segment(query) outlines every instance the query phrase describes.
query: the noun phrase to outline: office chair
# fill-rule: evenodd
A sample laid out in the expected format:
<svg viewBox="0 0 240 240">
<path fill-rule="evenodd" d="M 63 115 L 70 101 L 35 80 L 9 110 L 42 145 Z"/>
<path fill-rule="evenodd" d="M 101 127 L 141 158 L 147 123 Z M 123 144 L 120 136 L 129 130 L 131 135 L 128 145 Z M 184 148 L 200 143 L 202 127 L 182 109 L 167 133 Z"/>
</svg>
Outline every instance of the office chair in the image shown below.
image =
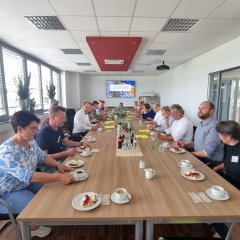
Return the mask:
<svg viewBox="0 0 240 240">
<path fill-rule="evenodd" d="M 9 205 L 6 201 L 1 198 L 0 199 L 0 204 L 1 204 L 6 207 L 6 208 L 8 212 L 8 214 L 0 214 L 0 219 L 3 220 L 9 220 L 9 218 L 13 226 L 16 233 L 17 237 L 18 240 L 22 240 L 20 232 L 17 226 L 17 224 L 15 220 L 15 218 L 18 216 L 15 214 L 13 214 Z"/>
</svg>

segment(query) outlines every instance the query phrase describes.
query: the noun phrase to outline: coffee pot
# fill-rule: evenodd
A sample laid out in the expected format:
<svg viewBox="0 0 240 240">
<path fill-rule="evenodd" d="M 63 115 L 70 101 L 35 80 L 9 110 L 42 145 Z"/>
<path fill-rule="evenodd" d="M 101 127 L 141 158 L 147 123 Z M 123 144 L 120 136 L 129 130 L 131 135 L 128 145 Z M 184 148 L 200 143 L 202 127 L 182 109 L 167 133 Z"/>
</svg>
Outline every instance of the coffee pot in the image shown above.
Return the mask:
<svg viewBox="0 0 240 240">
<path fill-rule="evenodd" d="M 148 179 L 152 179 L 153 178 L 155 174 L 155 170 L 154 170 L 150 168 L 146 168 L 144 169 L 145 173 L 145 178 Z"/>
</svg>

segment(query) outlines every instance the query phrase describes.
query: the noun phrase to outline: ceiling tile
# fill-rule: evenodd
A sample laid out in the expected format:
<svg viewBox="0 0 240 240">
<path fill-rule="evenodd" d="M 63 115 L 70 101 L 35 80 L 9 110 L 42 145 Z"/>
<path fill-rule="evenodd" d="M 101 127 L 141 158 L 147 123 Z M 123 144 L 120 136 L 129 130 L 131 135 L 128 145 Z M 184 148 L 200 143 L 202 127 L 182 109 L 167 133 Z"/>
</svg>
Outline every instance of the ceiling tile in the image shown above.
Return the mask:
<svg viewBox="0 0 240 240">
<path fill-rule="evenodd" d="M 155 42 L 177 42 L 187 34 L 185 33 L 174 33 L 160 32 L 154 41 Z"/>
<path fill-rule="evenodd" d="M 45 36 L 50 40 L 55 40 L 53 41 L 57 40 L 56 41 L 58 40 L 63 41 L 72 41 L 73 39 L 72 37 L 68 31 L 54 30 L 41 30 L 41 33 Z"/>
<path fill-rule="evenodd" d="M 65 25 L 68 29 L 69 30 L 74 30 L 91 31 L 98 31 L 97 24 L 96 26 L 96 21 L 94 17 L 90 17 L 76 16 L 60 16 L 60 18 Z"/>
<path fill-rule="evenodd" d="M 236 22 L 227 28 L 223 31 L 221 32 L 224 33 L 235 33 L 240 35 L 240 21 L 238 21 Z"/>
<path fill-rule="evenodd" d="M 168 49 L 172 47 L 174 43 L 166 42 L 164 43 L 152 43 L 149 48 L 150 49 L 159 49 L 164 50 Z"/>
<path fill-rule="evenodd" d="M 70 32 L 76 41 L 81 42 L 86 42 L 86 37 L 89 36 L 99 36 L 99 32 L 97 31 L 70 31 Z"/>
<path fill-rule="evenodd" d="M 240 19 L 240 1 L 238 0 L 229 0 L 227 1 L 226 1 L 208 17 L 211 18 L 227 18 L 231 19 L 235 18 Z"/>
<path fill-rule="evenodd" d="M 192 32 L 211 33 L 216 33 L 224 30 L 236 21 L 234 20 L 230 20 L 212 19 L 207 19 L 202 21 L 201 21 L 197 26 L 192 29 Z"/>
<path fill-rule="evenodd" d="M 86 56 L 82 54 L 76 55 L 78 54 L 67 54 L 67 55 L 72 61 L 77 62 L 81 62 L 86 61 L 84 62 L 89 62 L 89 61 L 86 57 Z"/>
<path fill-rule="evenodd" d="M 66 4 L 66 0 L 50 0 L 50 2 L 56 11 L 58 15 L 76 15 L 89 16 L 93 16 L 94 14 L 93 8 L 92 6 L 92 2 L 88 0 L 68 0 Z"/>
<path fill-rule="evenodd" d="M 224 0 L 200 0 L 182 0 L 181 2 L 174 12 L 172 16 L 174 18 L 193 18 L 195 19 L 204 18 L 206 17 L 221 4 Z"/>
<path fill-rule="evenodd" d="M 47 16 L 51 16 L 56 15 L 56 14 L 54 10 L 51 6 L 47 0 L 6 0 L 6 2 L 10 4 L 13 8 L 15 10 L 21 15 L 27 16 L 28 15 L 36 15 L 41 16 L 39 15 Z"/>
<path fill-rule="evenodd" d="M 124 32 L 117 31 L 119 32 L 115 31 L 117 32 L 112 31 L 114 32 L 110 31 L 109 32 L 107 31 L 101 31 L 100 34 L 101 37 L 107 36 L 120 37 L 128 37 L 128 32 L 127 32 L 122 31 Z"/>
<path fill-rule="evenodd" d="M 3 0 L 1 0 L 0 3 L 0 15 L 9 15 L 14 13 L 13 9 L 6 4 Z"/>
<path fill-rule="evenodd" d="M 79 48 L 78 44 L 74 41 L 53 41 L 53 43 L 57 48 L 62 49 L 70 49 L 68 48 L 72 49 L 76 49 Z"/>
<path fill-rule="evenodd" d="M 21 17 L 17 15 L 0 15 L 0 21 L 2 30 L 3 29 L 18 29 L 16 30 L 22 29 L 29 30 L 33 30 L 35 29 L 31 23 L 30 23 L 22 17 Z"/>
<path fill-rule="evenodd" d="M 159 31 L 163 27 L 167 20 L 167 18 L 146 18 L 134 17 L 132 22 L 131 31 Z"/>
<path fill-rule="evenodd" d="M 140 37 L 150 40 L 154 38 L 156 36 L 157 32 L 145 32 L 135 31 L 131 31 L 129 34 L 129 36 Z"/>
<path fill-rule="evenodd" d="M 97 16 L 132 16 L 134 7 L 134 4 L 135 0 L 93 0 L 96 13 Z"/>
<path fill-rule="evenodd" d="M 188 49 L 190 50 L 195 48 L 201 43 L 197 42 L 178 42 L 180 43 L 176 43 L 170 48 L 173 49 Z"/>
<path fill-rule="evenodd" d="M 134 16 L 154 17 L 170 17 L 172 13 L 180 1 L 181 0 L 146 0 L 138 0 Z"/>
<path fill-rule="evenodd" d="M 215 33 L 197 33 L 189 32 L 188 34 L 187 32 L 183 38 L 178 41 L 180 42 L 201 42 L 205 41 L 209 39 L 215 35 Z"/>
<path fill-rule="evenodd" d="M 119 31 L 129 31 L 131 20 L 131 18 L 129 17 L 98 17 L 97 19 L 100 31 L 116 31 L 116 29 Z"/>
</svg>

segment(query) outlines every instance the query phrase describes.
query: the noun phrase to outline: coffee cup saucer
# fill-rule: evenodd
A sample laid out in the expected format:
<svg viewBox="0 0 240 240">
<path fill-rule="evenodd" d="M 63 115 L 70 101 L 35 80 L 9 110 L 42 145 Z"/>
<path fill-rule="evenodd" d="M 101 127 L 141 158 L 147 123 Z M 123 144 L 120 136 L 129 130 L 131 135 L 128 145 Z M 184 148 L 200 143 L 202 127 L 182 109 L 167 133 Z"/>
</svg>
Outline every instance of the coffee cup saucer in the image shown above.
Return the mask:
<svg viewBox="0 0 240 240">
<path fill-rule="evenodd" d="M 89 154 L 84 154 L 82 153 L 84 152 L 80 153 L 80 156 L 84 157 L 88 157 L 92 155 L 94 153 L 90 152 Z"/>
<path fill-rule="evenodd" d="M 127 195 L 125 199 L 121 200 L 117 199 L 115 193 L 112 193 L 111 196 L 111 200 L 115 203 L 119 204 L 123 204 L 128 203 L 131 199 L 131 194 L 129 193 L 127 193 Z"/>
<path fill-rule="evenodd" d="M 229 195 L 225 190 L 223 195 L 219 197 L 220 196 L 216 196 L 212 193 L 212 189 L 211 188 L 207 188 L 209 189 L 206 189 L 206 192 L 209 197 L 215 200 L 228 200 L 229 199 Z"/>
<path fill-rule="evenodd" d="M 189 168 L 187 169 L 193 168 L 193 166 L 190 162 L 188 165 L 189 166 L 184 167 L 182 166 L 182 162 L 179 162 L 178 165 L 180 168 Z"/>
</svg>

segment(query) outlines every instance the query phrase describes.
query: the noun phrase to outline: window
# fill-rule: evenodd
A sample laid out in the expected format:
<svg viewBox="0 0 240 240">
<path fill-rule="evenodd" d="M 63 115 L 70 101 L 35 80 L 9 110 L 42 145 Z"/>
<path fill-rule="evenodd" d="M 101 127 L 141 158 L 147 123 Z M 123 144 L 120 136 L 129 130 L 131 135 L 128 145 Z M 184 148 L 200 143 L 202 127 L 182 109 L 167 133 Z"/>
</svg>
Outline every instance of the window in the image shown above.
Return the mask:
<svg viewBox="0 0 240 240">
<path fill-rule="evenodd" d="M 34 98 L 36 103 L 35 106 L 35 108 L 36 112 L 43 109 L 42 106 L 42 95 L 41 82 L 40 73 L 40 69 L 38 64 L 29 60 L 27 60 L 27 70 L 29 75 L 31 72 L 30 89 L 30 98 L 32 99 Z"/>
<path fill-rule="evenodd" d="M 3 59 L 3 63 L 5 78 L 6 90 L 8 107 L 9 115 L 11 115 L 17 111 L 20 110 L 18 99 L 16 93 L 16 89 L 15 80 L 16 82 L 18 78 L 23 78 L 24 76 L 24 66 L 23 57 L 16 53 L 8 49 L 4 48 L 2 49 Z"/>
<path fill-rule="evenodd" d="M 42 113 L 45 111 L 47 111 L 50 106 L 50 102 L 47 93 L 46 85 L 47 85 L 52 81 L 56 87 L 56 94 L 55 98 L 59 101 L 61 101 L 60 94 L 60 76 L 59 72 L 46 64 L 44 64 L 40 61 L 32 58 L 25 54 L 19 51 L 0 42 L 0 123 L 9 120 L 9 117 L 15 113 L 16 111 L 20 110 L 19 104 L 19 100 L 16 93 L 16 86 L 15 82 L 20 78 L 24 78 L 31 73 L 30 88 L 30 99 L 34 98 L 35 102 L 34 113 Z"/>
<path fill-rule="evenodd" d="M 43 97 L 43 104 L 44 110 L 45 110 L 49 109 L 50 105 L 50 101 L 47 94 L 47 90 L 46 85 L 47 87 L 52 80 L 51 79 L 51 71 L 48 67 L 41 65 L 41 71 L 42 81 Z"/>
</svg>

